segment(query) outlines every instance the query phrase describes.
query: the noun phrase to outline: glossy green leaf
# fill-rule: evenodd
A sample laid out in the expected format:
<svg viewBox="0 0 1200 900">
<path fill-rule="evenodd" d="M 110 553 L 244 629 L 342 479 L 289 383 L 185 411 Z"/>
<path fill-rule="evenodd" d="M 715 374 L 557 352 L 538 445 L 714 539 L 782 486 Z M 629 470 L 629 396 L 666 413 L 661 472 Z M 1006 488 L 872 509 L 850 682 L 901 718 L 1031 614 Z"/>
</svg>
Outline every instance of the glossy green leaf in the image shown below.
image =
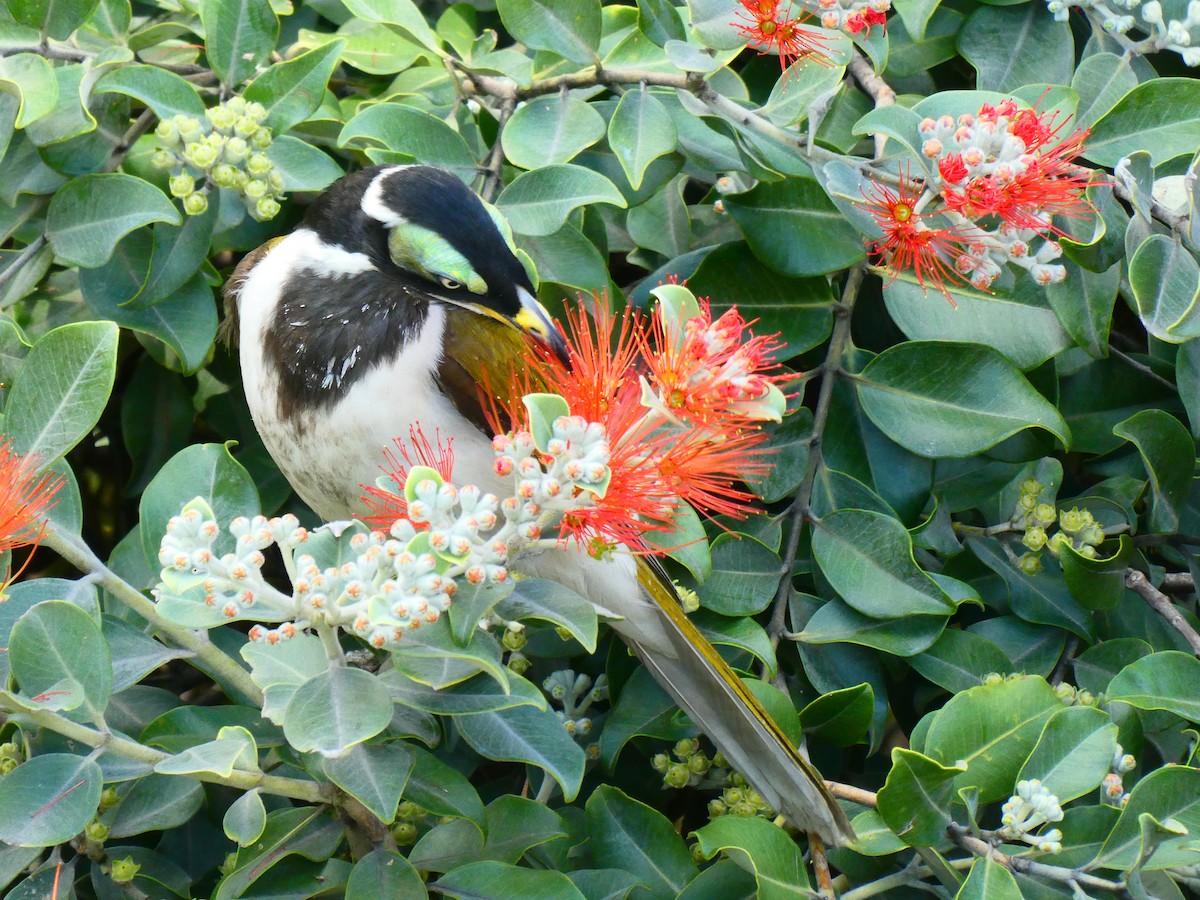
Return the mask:
<svg viewBox="0 0 1200 900">
<path fill-rule="evenodd" d="M 409 746 L 414 758 L 414 764 L 405 792 L 405 797 L 436 815 L 470 819 L 481 823 L 484 818 L 484 806 L 475 789 L 461 773 L 441 761 L 431 753 L 418 746 Z"/>
<path fill-rule="evenodd" d="M 1013 670 L 1013 665 L 1006 655 L 993 643 L 985 638 L 967 631 L 946 629 L 929 649 L 910 661 L 913 669 L 928 680 L 952 692 L 956 693 L 980 684 L 984 676 L 993 673 L 1007 674 Z"/>
<path fill-rule="evenodd" d="M 839 270 L 863 258 L 864 252 L 861 236 L 845 219 L 815 180 L 804 178 L 790 178 L 776 183 L 762 182 L 746 193 L 728 195 L 723 199 L 726 207 L 743 232 L 755 256 L 769 267 L 784 275 L 797 276 L 820 275 Z"/>
<path fill-rule="evenodd" d="M 224 868 L 224 876 L 212 894 L 212 900 L 229 900 L 245 894 L 248 887 L 270 872 L 274 878 L 291 867 L 299 866 L 299 861 L 292 857 L 299 856 L 316 861 L 327 859 L 342 841 L 344 825 L 321 807 L 286 807 L 269 812 L 266 830 L 258 842 L 237 852 Z M 280 870 L 274 869 L 284 860 L 288 861 Z"/>
<path fill-rule="evenodd" d="M 964 883 L 955 896 L 955 900 L 1023 900 L 1024 895 L 1012 873 L 1002 865 L 987 858 L 980 858 L 973 862 Z"/>
<path fill-rule="evenodd" d="M 1142 864 L 1150 870 L 1193 865 L 1196 855 L 1195 836 L 1200 830 L 1200 769 L 1182 766 L 1167 766 L 1148 773 L 1134 786 L 1117 822 L 1100 851 L 1097 862 L 1104 867 L 1123 871 L 1133 865 L 1143 853 L 1142 817 L 1151 817 L 1159 822 L 1173 820 L 1183 826 L 1187 833 L 1161 843 Z"/>
<path fill-rule="evenodd" d="M 0 58 L 0 92 L 15 94 L 19 101 L 14 124 L 18 128 L 23 128 L 49 114 L 54 109 L 58 96 L 58 86 L 53 69 L 48 61 L 39 55 L 31 53 L 19 53 Z"/>
<path fill-rule="evenodd" d="M 648 166 L 652 161 L 673 151 L 677 142 L 677 131 L 665 107 L 643 85 L 641 89 L 627 91 L 621 98 L 608 125 L 608 142 L 634 190 L 640 188 Z"/>
<path fill-rule="evenodd" d="M 567 163 L 580 152 L 603 138 L 606 132 L 605 120 L 594 107 L 568 94 L 535 97 L 516 108 L 502 132 L 501 141 L 504 152 L 509 161 L 520 168 L 533 169 L 543 166 Z"/>
<path fill-rule="evenodd" d="M 1129 278 L 1141 320 L 1148 332 L 1157 338 L 1172 343 L 1182 343 L 1200 335 L 1200 262 L 1179 243 L 1163 235 L 1152 235 L 1135 252 L 1129 262 Z"/>
<path fill-rule="evenodd" d="M 257 747 L 253 737 L 247 730 L 238 726 L 220 728 L 216 740 L 194 746 L 156 764 L 155 772 L 166 775 L 181 775 L 209 773 L 228 778 L 235 770 L 258 771 Z"/>
<path fill-rule="evenodd" d="M 225 86 L 233 87 L 245 81 L 266 58 L 274 47 L 279 31 L 279 23 L 269 0 L 203 0 L 199 9 L 206 36 L 205 50 L 209 64 Z"/>
<path fill-rule="evenodd" d="M 153 774 L 133 781 L 121 797 L 121 802 L 103 818 L 104 823 L 110 827 L 110 838 L 130 837 L 157 830 L 164 830 L 180 826 L 191 818 L 203 804 L 205 798 L 203 786 L 195 779 Z"/>
<path fill-rule="evenodd" d="M 1111 769 L 1117 746 L 1117 727 L 1106 714 L 1095 708 L 1078 706 L 1065 708 L 1051 716 L 1018 776 L 1020 780 L 1036 778 L 1063 804 L 1096 789 Z"/>
<path fill-rule="evenodd" d="M 1120 99 L 1137 86 L 1138 80 L 1129 58 L 1108 52 L 1100 52 L 1086 57 L 1077 66 L 1070 85 L 1079 96 L 1076 118 L 1076 126 L 1091 129 Z"/>
<path fill-rule="evenodd" d="M 588 799 L 586 808 L 592 856 L 599 865 L 624 869 L 637 875 L 648 897 L 666 900 L 676 897 L 686 884 L 696 875 L 697 869 L 680 836 L 661 813 L 629 797 L 615 787 L 602 784 Z"/>
<path fill-rule="evenodd" d="M 1025 429 L 1042 427 L 1066 444 L 1071 435 L 1059 411 L 1043 398 L 1008 360 L 988 346 L 947 342 L 916 341 L 894 345 L 873 359 L 855 379 L 859 400 L 868 417 L 890 438 L 918 455 L 933 457 L 954 457 L 974 455 Z"/>
<path fill-rule="evenodd" d="M 497 9 L 506 30 L 518 41 L 533 49 L 549 51 L 581 65 L 587 65 L 595 60 L 601 36 L 601 4 L 598 0 L 503 0 L 498 0 Z"/>
<path fill-rule="evenodd" d="M 15 20 L 25 25 L 39 29 L 46 35 L 57 40 L 67 40 L 72 32 L 86 21 L 97 5 L 98 0 L 10 0 L 8 7 L 11 14 Z"/>
<path fill-rule="evenodd" d="M 461 136 L 439 118 L 421 110 L 393 103 L 382 103 L 367 107 L 347 122 L 338 137 L 338 147 L 379 147 L 412 157 L 412 161 L 446 167 L 466 180 L 474 176 L 477 164 L 475 156 Z"/>
<path fill-rule="evenodd" d="M 344 174 L 340 166 L 323 151 L 293 136 L 285 135 L 275 139 L 265 153 L 271 161 L 282 178 L 284 191 L 306 191 L 323 190 Z"/>
<path fill-rule="evenodd" d="M 783 830 L 761 818 L 724 815 L 713 819 L 694 833 L 701 853 L 709 860 L 721 852 L 755 875 L 758 888 L 757 896 L 763 900 L 783 900 L 787 898 L 804 898 L 810 896 L 811 884 L 798 847 Z"/>
<path fill-rule="evenodd" d="M 1166 710 L 1194 722 L 1200 722 L 1200 700 L 1195 689 L 1200 677 L 1200 661 L 1193 656 L 1179 651 L 1165 651 L 1149 655 L 1126 666 L 1109 682 L 1105 694 L 1106 701 L 1127 703 L 1141 709 Z"/>
<path fill-rule="evenodd" d="M 346 900 L 376 900 L 383 897 L 403 897 L 419 900 L 428 896 L 425 886 L 418 872 L 404 856 L 379 847 L 357 861 L 347 883 L 345 895 Z"/>
<path fill-rule="evenodd" d="M 518 247 L 529 254 L 536 267 L 539 283 L 552 282 L 573 289 L 589 293 L 607 284 L 608 276 L 604 260 L 594 244 L 569 222 L 553 234 L 539 237 L 520 235 L 517 240 Z"/>
<path fill-rule="evenodd" d="M 588 601 L 565 586 L 548 580 L 531 578 L 517 580 L 514 591 L 497 605 L 496 612 L 508 620 L 535 619 L 548 622 L 565 629 L 590 653 L 595 651 L 598 626 L 595 610 Z"/>
<path fill-rule="evenodd" d="M 333 33 L 300 29 L 299 36 L 302 46 L 315 47 L 338 41 L 345 41 L 345 46 L 341 53 L 341 62 L 370 74 L 394 74 L 408 69 L 423 52 L 420 45 L 406 39 L 394 28 L 386 24 L 372 22 L 358 18 L 351 18 Z"/>
<path fill-rule="evenodd" d="M 0 841 L 13 846 L 48 847 L 64 843 L 79 833 L 95 815 L 102 788 L 103 776 L 99 765 L 91 759 L 68 753 L 54 753 L 36 756 L 20 765 L 0 780 Z"/>
<path fill-rule="evenodd" d="M 1140 84 L 1122 97 L 1110 110 L 1095 123 L 1084 150 L 1085 159 L 1103 166 L 1113 166 L 1123 157 L 1141 150 L 1149 152 L 1155 165 L 1178 155 L 1195 152 L 1195 133 L 1200 124 L 1200 97 L 1195 92 L 1193 79 L 1178 77 L 1158 77 Z"/>
<path fill-rule="evenodd" d="M 414 764 L 413 755 L 403 743 L 394 741 L 380 744 L 358 744 L 352 747 L 342 756 L 322 761 L 324 772 L 340 788 L 355 798 L 384 824 L 390 824 L 395 818 L 397 808 Z"/>
<path fill-rule="evenodd" d="M 167 120 L 178 114 L 201 119 L 204 115 L 204 104 L 194 86 L 181 76 L 156 66 L 138 64 L 118 68 L 105 73 L 92 88 L 93 93 L 118 93 L 134 98 L 149 107 L 160 120 Z"/>
<path fill-rule="evenodd" d="M 752 615 L 764 610 L 773 598 L 779 583 L 781 563 L 778 554 L 754 538 L 727 533 L 717 537 L 712 544 L 712 571 L 698 589 L 701 602 L 705 608 L 722 615 Z"/>
<path fill-rule="evenodd" d="M 225 836 L 240 846 L 248 846 L 259 839 L 266 827 L 266 810 L 257 788 L 245 793 L 232 803 L 225 813 L 222 824 Z"/>
<path fill-rule="evenodd" d="M 43 463 L 50 463 L 64 454 L 90 433 L 108 401 L 115 379 L 118 329 L 111 323 L 85 322 L 57 327 L 40 338 L 26 357 L 20 373 L 6 400 L 5 432 L 19 452 L 38 453 Z"/>
<path fill-rule="evenodd" d="M 521 706 L 502 710 L 460 717 L 456 724 L 464 739 L 480 754 L 490 759 L 526 762 L 539 767 L 557 781 L 568 801 L 578 794 L 584 771 L 585 753 L 564 730 L 561 722 L 553 712 L 529 706 Z"/>
<path fill-rule="evenodd" d="M 496 206 L 503 213 L 515 232 L 525 235 L 546 236 L 557 232 L 563 225 L 570 213 L 579 207 L 594 203 L 603 203 L 624 208 L 625 202 L 618 190 L 606 177 L 580 166 L 568 165 L 551 165 L 523 173 L 504 189 L 496 200 Z"/>
<path fill-rule="evenodd" d="M 977 70 L 977 87 L 982 90 L 1011 91 L 1028 84 L 1068 84 L 1073 71 L 1074 44 L 1068 23 L 1056 21 L 1044 4 L 1031 3 L 1015 6 L 979 6 L 963 25 L 959 38 L 959 51 Z"/>
<path fill-rule="evenodd" d="M 82 709 L 90 720 L 100 721 L 112 690 L 113 666 L 109 648 L 95 619 L 77 606 L 59 599 L 36 604 L 22 615 L 13 626 L 7 649 L 12 672 L 20 685 L 22 700 L 33 707 L 54 710 Z"/>
<path fill-rule="evenodd" d="M 874 618 L 837 599 L 828 601 L 810 618 L 802 631 L 791 636 L 795 640 L 811 644 L 820 644 L 842 642 L 859 644 L 902 657 L 911 657 L 924 651 L 939 638 L 946 624 L 945 615 L 907 615 L 894 618 Z"/>
<path fill-rule="evenodd" d="M 968 543 L 975 555 L 1002 578 L 1008 586 L 1012 611 L 1026 621 L 1065 628 L 1083 637 L 1090 638 L 1093 625 L 1091 614 L 1072 596 L 1064 581 L 1055 573 L 1045 569 L 1031 575 L 1010 560 L 996 540 L 972 539 Z"/>
<path fill-rule="evenodd" d="M 510 794 L 502 796 L 491 802 L 485 810 L 487 835 L 484 850 L 487 857 L 501 862 L 515 864 L 525 856 L 528 851 L 549 841 L 568 836 L 563 821 L 557 812 L 531 799 Z"/>
<path fill-rule="evenodd" d="M 1073 597 L 1086 609 L 1096 610 L 1113 609 L 1121 603 L 1125 593 L 1125 570 L 1135 553 L 1133 542 L 1128 535 L 1120 535 L 1117 549 L 1106 548 L 1100 552 L 1108 555 L 1092 559 L 1083 556 L 1068 545 L 1060 550 L 1059 559 L 1063 572 L 1063 578 Z"/>
<path fill-rule="evenodd" d="M 695 728 L 683 721 L 675 702 L 653 678 L 647 669 L 639 667 L 627 681 L 606 721 L 600 736 L 600 757 L 608 767 L 613 767 L 626 743 L 635 737 L 646 736 L 674 741 L 693 733 Z"/>
<path fill-rule="evenodd" d="M 181 215 L 172 202 L 157 188 L 145 181 L 122 173 L 82 175 L 71 180 L 54 195 L 49 207 L 46 226 L 46 235 L 59 258 L 83 267 L 96 267 L 107 261 L 120 238 L 136 228 L 154 222 L 181 223 Z"/>
<path fill-rule="evenodd" d="M 530 705 L 542 709 L 546 708 L 546 698 L 536 687 L 518 676 L 510 676 L 506 685 L 502 686 L 493 678 L 480 674 L 448 687 L 434 688 L 394 671 L 380 676 L 394 699 L 403 706 L 416 708 L 441 715 L 467 715 L 504 709 L 516 706 Z"/>
<path fill-rule="evenodd" d="M 272 129 L 273 134 L 278 136 L 308 118 L 320 105 L 330 78 L 346 43 L 340 41 L 333 41 L 268 68 L 255 78 L 242 94 L 247 101 L 261 103 L 268 113 L 262 124 Z"/>
<path fill-rule="evenodd" d="M 397 26 L 423 46 L 435 52 L 439 52 L 441 44 L 437 36 L 429 26 L 423 13 L 412 0 L 347 0 L 346 5 L 356 18 L 373 22 L 380 22 Z"/>
<path fill-rule="evenodd" d="M 668 258 L 674 258 L 687 252 L 691 242 L 691 222 L 683 191 L 686 185 L 686 178 L 677 177 L 647 201 L 630 210 L 626 218 L 626 226 L 631 239 L 640 246 Z"/>
<path fill-rule="evenodd" d="M 1121 278 L 1120 267 L 1114 266 L 1104 272 L 1098 273 L 1076 266 L 1069 260 L 1065 263 L 1068 273 L 1067 279 L 1044 289 L 1051 308 L 1060 323 L 1073 342 L 1084 349 L 1094 358 L 1103 357 L 1108 351 L 1108 343 L 1115 303 Z"/>
<path fill-rule="evenodd" d="M 535 870 L 490 860 L 481 860 L 453 869 L 436 882 L 437 893 L 459 900 L 503 900 L 516 896 L 533 900 L 585 900 L 584 896 L 562 872 L 550 870 Z"/>
<path fill-rule="evenodd" d="M 846 602 L 861 613 L 878 618 L 894 618 L 913 615 L 947 615 L 955 609 L 955 603 L 915 564 L 910 536 L 902 525 L 892 517 L 862 510 L 843 509 L 822 518 L 813 533 L 813 552 L 821 571 Z"/>
<path fill-rule="evenodd" d="M 1165 411 L 1157 409 L 1146 409 L 1118 424 L 1113 430 L 1114 434 L 1133 443 L 1137 449 L 1150 479 L 1151 491 L 1151 504 L 1148 519 L 1148 527 L 1155 532 L 1170 533 L 1177 530 L 1192 481 L 1196 451 L 1195 444 L 1187 430 L 1178 420 Z"/>
<path fill-rule="evenodd" d="M 934 717 L 925 738 L 924 751 L 945 765 L 964 765 L 967 771 L 956 779 L 955 789 L 970 786 L 978 788 L 981 801 L 988 802 L 1008 797 L 1012 793 L 1016 776 L 1041 734 L 1045 723 L 1052 714 L 1062 709 L 1062 703 L 1043 679 L 1031 676 L 1024 676 L 994 684 L 981 685 L 956 694 Z"/>
<path fill-rule="evenodd" d="M 946 825 L 951 821 L 949 808 L 954 797 L 954 781 L 965 769 L 953 764 L 946 766 L 916 751 L 902 748 L 893 748 L 891 754 L 892 766 L 885 783 L 877 795 L 879 814 L 893 832 L 911 846 L 933 846 L 944 841 Z"/>
<path fill-rule="evenodd" d="M 319 752 L 323 755 L 335 757 L 379 733 L 388 726 L 392 716 L 392 701 L 386 689 L 378 679 L 362 669 L 335 668 L 314 676 L 299 687 L 287 706 L 284 716 L 284 733 L 289 743 L 298 750 Z"/>
<path fill-rule="evenodd" d="M 864 683 L 846 689 L 825 693 L 804 707 L 800 714 L 804 732 L 828 741 L 837 746 L 850 746 L 863 740 L 870 725 L 874 706 L 874 694 L 870 684 Z"/>
<path fill-rule="evenodd" d="M 112 657 L 113 685 L 111 691 L 115 694 L 139 682 L 147 675 L 165 663 L 188 655 L 187 651 L 170 648 L 121 619 L 106 615 L 102 623 L 102 629 Z"/>
</svg>

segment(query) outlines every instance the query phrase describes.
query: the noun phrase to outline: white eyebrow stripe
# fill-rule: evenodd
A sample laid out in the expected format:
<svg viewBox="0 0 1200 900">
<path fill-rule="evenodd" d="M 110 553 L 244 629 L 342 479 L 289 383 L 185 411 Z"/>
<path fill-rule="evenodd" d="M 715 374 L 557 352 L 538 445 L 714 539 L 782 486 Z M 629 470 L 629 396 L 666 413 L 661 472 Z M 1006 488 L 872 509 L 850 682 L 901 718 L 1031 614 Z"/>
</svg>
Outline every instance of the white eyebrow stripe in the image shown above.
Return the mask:
<svg viewBox="0 0 1200 900">
<path fill-rule="evenodd" d="M 376 176 L 364 191 L 360 206 L 364 214 L 390 228 L 402 224 L 407 220 L 383 203 L 382 192 L 385 181 L 394 174 L 411 166 L 395 165 L 384 169 Z"/>
</svg>

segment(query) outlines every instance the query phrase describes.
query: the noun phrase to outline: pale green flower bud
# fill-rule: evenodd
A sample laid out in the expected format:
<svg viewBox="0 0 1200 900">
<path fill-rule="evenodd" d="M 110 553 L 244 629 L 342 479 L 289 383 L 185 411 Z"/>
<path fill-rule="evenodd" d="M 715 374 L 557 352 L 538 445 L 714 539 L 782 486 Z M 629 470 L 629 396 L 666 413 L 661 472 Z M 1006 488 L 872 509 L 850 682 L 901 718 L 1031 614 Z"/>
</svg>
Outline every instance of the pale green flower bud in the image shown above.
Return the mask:
<svg viewBox="0 0 1200 900">
<path fill-rule="evenodd" d="M 1037 505 L 1033 512 L 1033 516 L 1037 523 L 1043 526 L 1048 526 L 1054 523 L 1057 518 L 1057 513 L 1053 505 L 1045 503 Z"/>
<path fill-rule="evenodd" d="M 199 190 L 188 195 L 184 200 L 184 209 L 187 214 L 192 216 L 201 215 L 207 211 L 208 207 L 207 195 Z"/>
<path fill-rule="evenodd" d="M 708 806 L 708 811 L 710 818 L 715 818 L 724 815 L 728 812 L 728 808 L 720 798 L 709 801 Z"/>
<path fill-rule="evenodd" d="M 238 136 L 243 138 L 249 140 L 256 134 L 259 128 L 259 123 L 249 116 L 244 115 L 237 119 L 234 125 L 234 133 Z"/>
<path fill-rule="evenodd" d="M 236 179 L 236 170 L 230 165 L 226 163 L 215 165 L 210 174 L 213 182 L 220 187 L 231 188 L 234 186 Z"/>
<path fill-rule="evenodd" d="M 1070 545 L 1070 540 L 1064 532 L 1056 532 L 1049 540 L 1046 545 L 1047 550 L 1056 557 L 1060 556 L 1061 548 L 1065 545 Z"/>
<path fill-rule="evenodd" d="M 199 121 L 191 117 L 183 115 L 177 115 L 171 120 L 175 123 L 181 143 L 188 143 L 196 141 L 202 136 L 202 129 Z"/>
<path fill-rule="evenodd" d="M 251 102 L 246 105 L 245 114 L 260 124 L 267 116 L 267 111 L 263 105 L 257 102 Z"/>
<path fill-rule="evenodd" d="M 253 200 L 261 199 L 268 196 L 269 192 L 269 185 L 264 181 L 256 179 L 252 179 L 247 182 L 243 189 L 245 196 Z"/>
<path fill-rule="evenodd" d="M 528 641 L 527 636 L 522 631 L 506 629 L 502 637 L 502 644 L 507 650 L 514 651 L 518 651 L 524 648 Z M 252 184 L 256 184 L 260 182 L 252 182 Z"/>
<path fill-rule="evenodd" d="M 1045 545 L 1048 538 L 1045 529 L 1039 526 L 1033 526 L 1026 530 L 1022 540 L 1025 545 L 1032 551 L 1036 552 L 1041 550 Z"/>
<path fill-rule="evenodd" d="M 671 763 L 667 754 L 659 752 L 652 757 L 651 764 L 654 770 L 665 774 Z"/>
<path fill-rule="evenodd" d="M 169 189 L 172 196 L 178 198 L 182 199 L 187 197 L 195 191 L 195 180 L 190 174 L 183 172 L 171 177 L 169 181 Z"/>
<path fill-rule="evenodd" d="M 176 157 L 168 151 L 160 148 L 153 153 L 151 161 L 153 166 L 159 169 L 166 169 L 175 166 L 178 162 Z"/>
<path fill-rule="evenodd" d="M 255 178 L 262 178 L 268 174 L 273 170 L 274 166 L 273 162 L 263 153 L 257 152 L 250 155 L 246 163 L 246 169 L 249 175 Z"/>
<path fill-rule="evenodd" d="M 670 765 L 664 776 L 664 782 L 667 786 L 679 789 L 688 786 L 692 774 L 686 764 L 678 763 Z"/>
<path fill-rule="evenodd" d="M 1035 553 L 1026 553 L 1019 558 L 1018 563 L 1023 572 L 1028 575 L 1035 575 L 1042 570 L 1042 562 L 1040 557 Z"/>
<path fill-rule="evenodd" d="M 399 822 L 392 826 L 392 835 L 398 845 L 405 846 L 411 844 L 416 840 L 418 832 L 416 826 L 409 822 Z"/>
<path fill-rule="evenodd" d="M 223 151 L 225 143 L 227 139 L 219 133 L 215 132 L 211 132 L 202 139 L 201 143 L 213 149 L 219 157 Z"/>
<path fill-rule="evenodd" d="M 257 131 L 253 136 L 250 142 L 255 149 L 264 150 L 268 148 L 272 142 L 272 137 L 271 130 L 265 126 L 260 126 Z"/>
<path fill-rule="evenodd" d="M 160 121 L 156 127 L 155 134 L 163 144 L 171 147 L 178 146 L 180 139 L 179 128 L 173 120 L 169 119 L 168 120 Z"/>
<path fill-rule="evenodd" d="M 531 661 L 521 654 L 513 652 L 510 656 L 507 663 L 507 667 L 517 675 L 522 675 L 531 666 Z M 257 217 L 260 221 L 264 221 L 274 217 L 259 215 Z M 259 201 L 259 206 L 268 202 L 269 198 Z"/>
<path fill-rule="evenodd" d="M 267 180 L 273 193 L 280 196 L 284 190 L 284 178 L 282 174 L 275 169 L 268 174 Z M 565 639 L 570 639 L 570 632 L 565 629 L 561 629 L 567 632 Z"/>
<path fill-rule="evenodd" d="M 206 116 L 213 127 L 215 129 L 222 134 L 227 134 L 231 132 L 238 118 L 237 114 L 232 111 L 227 105 L 219 105 L 206 110 Z"/>
<path fill-rule="evenodd" d="M 232 96 L 224 104 L 230 112 L 239 117 L 245 114 L 248 105 L 244 98 L 240 96 Z"/>
<path fill-rule="evenodd" d="M 199 142 L 193 142 L 188 144 L 184 152 L 185 159 L 193 165 L 201 169 L 208 169 L 217 162 L 217 151 L 210 146 Z"/>
<path fill-rule="evenodd" d="M 126 884 L 132 882 L 135 877 L 140 870 L 141 866 L 133 861 L 132 856 L 128 856 L 120 860 L 113 860 L 109 876 L 116 884 Z"/>
<path fill-rule="evenodd" d="M 250 152 L 250 149 L 246 141 L 238 137 L 231 137 L 226 140 L 224 150 L 224 158 L 226 162 L 236 166 L 242 164 L 247 158 Z"/>
</svg>

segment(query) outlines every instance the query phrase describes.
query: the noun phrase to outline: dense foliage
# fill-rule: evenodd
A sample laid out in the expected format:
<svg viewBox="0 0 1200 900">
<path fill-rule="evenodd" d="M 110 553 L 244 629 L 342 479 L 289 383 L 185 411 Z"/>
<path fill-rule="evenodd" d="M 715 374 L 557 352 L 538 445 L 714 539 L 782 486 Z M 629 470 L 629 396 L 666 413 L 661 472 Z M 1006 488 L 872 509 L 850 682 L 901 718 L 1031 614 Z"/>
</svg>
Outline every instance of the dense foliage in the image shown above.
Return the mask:
<svg viewBox="0 0 1200 900">
<path fill-rule="evenodd" d="M 747 0 L 494 0 L 9 0 L 0 20 L 0 378 L 0 545 L 15 570 L 40 538 L 42 548 L 0 602 L 0 888 L 14 898 L 425 896 L 513 898 L 875 896 L 1180 898 L 1200 885 L 1200 651 L 1195 588 L 1200 510 L 1193 474 L 1200 423 L 1200 88 L 1200 3 L 1030 0 L 820 0 L 804 19 L 799 3 Z M 354 563 L 366 532 L 316 533 L 301 547 L 296 525 L 317 526 L 270 463 L 245 409 L 235 356 L 216 341 L 218 287 L 244 253 L 294 226 L 313 193 L 362 165 L 419 161 L 449 168 L 499 207 L 536 272 L 546 304 L 596 291 L 645 307 L 655 286 L 678 279 L 721 311 L 735 304 L 760 336 L 777 332 L 795 395 L 770 437 L 774 467 L 747 479 L 762 508 L 748 518 L 688 523 L 667 565 L 700 602 L 691 619 L 748 677 L 783 729 L 803 744 L 855 821 L 857 843 L 834 849 L 780 826 L 576 594 L 538 579 L 458 593 L 446 617 L 379 653 L 357 639 L 204 605 L 190 564 L 200 521 L 219 523 L 207 546 L 253 558 L 264 596 L 322 568 Z"/>
</svg>

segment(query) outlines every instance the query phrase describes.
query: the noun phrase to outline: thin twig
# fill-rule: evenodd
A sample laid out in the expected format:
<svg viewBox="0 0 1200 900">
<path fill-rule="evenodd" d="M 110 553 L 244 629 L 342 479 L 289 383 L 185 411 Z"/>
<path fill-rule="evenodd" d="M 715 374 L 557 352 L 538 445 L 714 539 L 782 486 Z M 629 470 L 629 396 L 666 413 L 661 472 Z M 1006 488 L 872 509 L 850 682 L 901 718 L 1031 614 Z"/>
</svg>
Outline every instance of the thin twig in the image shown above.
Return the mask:
<svg viewBox="0 0 1200 900">
<path fill-rule="evenodd" d="M 873 792 L 847 784 L 827 780 L 824 785 L 835 798 L 849 800 L 853 802 L 873 809 L 877 808 L 877 795 Z"/>
<path fill-rule="evenodd" d="M 1189 573 L 1166 573 L 1160 586 L 1160 590 L 1175 592 L 1191 592 L 1195 591 L 1195 582 L 1193 576 Z"/>
<path fill-rule="evenodd" d="M 497 130 L 494 142 L 485 165 L 486 175 L 480 194 L 485 201 L 491 202 L 502 182 L 502 172 L 504 156 L 501 140 L 504 129 L 515 108 L 515 103 L 510 100 L 502 100 L 497 120 Z"/>
<path fill-rule="evenodd" d="M 125 758 L 154 766 L 173 758 L 173 755 L 118 736 L 110 732 L 96 730 L 70 720 L 50 710 L 29 710 L 18 700 L 6 692 L 0 692 L 0 700 L 14 716 L 29 720 L 41 726 L 87 746 L 116 754 Z M 312 781 L 248 771 L 235 770 L 230 776 L 222 776 L 214 772 L 191 772 L 184 776 L 246 790 L 257 788 L 265 793 L 315 803 L 332 803 L 335 797 L 333 786 Z"/>
<path fill-rule="evenodd" d="M 1121 897 L 1129 896 L 1124 883 L 1101 878 L 1089 874 L 1081 870 L 1041 863 L 1019 856 L 1010 856 L 999 851 L 993 844 L 972 835 L 966 827 L 952 822 L 947 828 L 947 836 L 960 848 L 978 857 L 987 858 L 1013 871 L 1066 884 L 1074 882 L 1082 887 L 1111 892 Z"/>
<path fill-rule="evenodd" d="M 832 900 L 836 897 L 832 883 L 832 877 L 828 860 L 822 840 L 816 833 L 808 833 L 808 840 L 811 852 L 811 857 L 816 877 L 819 895 Z"/>
<path fill-rule="evenodd" d="M 817 473 L 823 462 L 822 439 L 828 419 L 835 382 L 841 371 L 841 358 L 850 335 L 851 315 L 865 272 L 863 265 L 855 265 L 849 271 L 840 302 L 834 309 L 835 320 L 824 364 L 809 444 L 809 454 L 803 479 L 789 511 L 790 527 L 783 562 L 783 572 L 768 627 L 768 634 L 773 648 L 777 647 L 785 630 L 784 622 L 792 587 L 792 576 L 803 523 L 812 519 L 811 499 Z"/>
<path fill-rule="evenodd" d="M 1131 368 L 1151 379 L 1172 390 L 1176 389 L 1175 383 L 1157 373 L 1150 367 L 1111 345 L 1110 342 L 1109 349 L 1110 355 Z"/>
<path fill-rule="evenodd" d="M 207 632 L 183 628 L 164 619 L 153 602 L 106 566 L 79 537 L 52 527 L 43 538 L 43 543 L 80 571 L 95 576 L 98 584 L 152 625 L 155 631 L 172 643 L 193 653 L 200 668 L 206 671 L 228 691 L 232 691 L 236 699 L 261 707 L 263 702 L 263 692 L 252 680 L 249 673 L 210 641 Z"/>
<path fill-rule="evenodd" d="M 11 279 L 27 264 L 33 259 L 46 243 L 46 235 L 40 235 L 24 248 L 21 252 L 4 271 L 0 273 L 0 287 L 2 287 Z"/>
<path fill-rule="evenodd" d="M 1153 586 L 1144 573 L 1134 569 L 1127 569 L 1125 579 L 1126 586 L 1144 599 L 1146 603 L 1170 625 L 1183 636 L 1195 654 L 1200 655 L 1200 636 L 1169 597 Z"/>
<path fill-rule="evenodd" d="M 118 169 L 127 154 L 141 136 L 148 132 L 157 119 L 156 115 L 152 109 L 146 108 L 131 125 L 122 137 L 119 143 L 114 146 L 113 151 L 105 165 L 103 171 L 112 172 Z"/>
</svg>

